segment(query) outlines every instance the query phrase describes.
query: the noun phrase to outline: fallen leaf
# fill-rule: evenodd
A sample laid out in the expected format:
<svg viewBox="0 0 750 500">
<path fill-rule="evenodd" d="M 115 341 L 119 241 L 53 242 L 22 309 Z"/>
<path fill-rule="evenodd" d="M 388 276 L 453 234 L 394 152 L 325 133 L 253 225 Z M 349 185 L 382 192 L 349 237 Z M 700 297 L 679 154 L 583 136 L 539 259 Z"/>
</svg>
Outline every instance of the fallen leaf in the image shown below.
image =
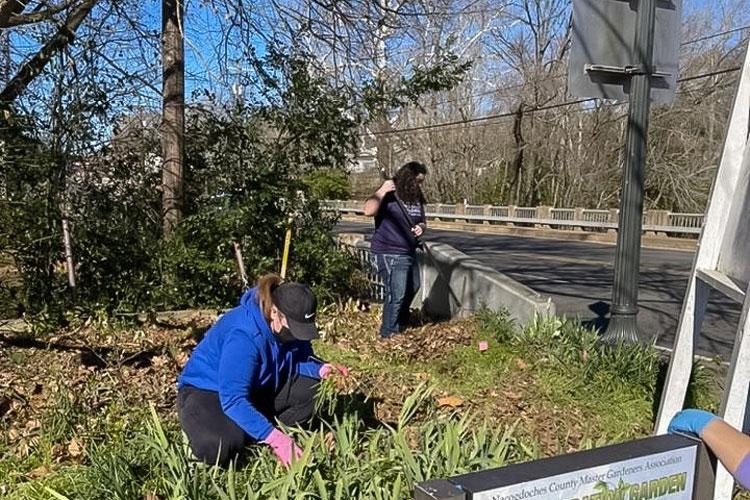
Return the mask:
<svg viewBox="0 0 750 500">
<path fill-rule="evenodd" d="M 83 453 L 83 447 L 76 438 L 73 438 L 68 445 L 67 450 L 69 455 L 74 458 L 80 457 Z"/>
<path fill-rule="evenodd" d="M 438 398 L 437 399 L 438 406 L 443 407 L 450 407 L 455 408 L 460 407 L 464 405 L 464 400 L 456 396 L 448 396 L 444 397 Z"/>
<path fill-rule="evenodd" d="M 177 363 L 180 368 L 183 368 L 187 362 L 189 358 L 189 353 L 182 351 L 184 352 L 179 352 L 174 358 L 176 363 Z"/>
<path fill-rule="evenodd" d="M 517 400 L 521 398 L 522 397 L 520 394 L 512 392 L 513 391 L 503 391 L 503 395 L 512 400 Z"/>
<path fill-rule="evenodd" d="M 519 358 L 517 358 L 516 357 L 515 362 L 517 366 L 520 370 L 525 370 L 528 368 L 528 364 L 523 360 Z"/>
<path fill-rule="evenodd" d="M 324 445 L 329 452 L 333 452 L 335 448 L 335 439 L 333 433 L 329 431 L 330 432 L 326 432 L 323 439 Z"/>
<path fill-rule="evenodd" d="M 169 360 L 167 356 L 165 355 L 160 355 L 152 358 L 151 363 L 156 367 L 162 367 L 168 364 L 169 364 Z"/>
<path fill-rule="evenodd" d="M 33 419 L 26 422 L 25 428 L 29 431 L 33 431 L 38 429 L 41 428 L 41 423 L 39 420 Z"/>
<path fill-rule="evenodd" d="M 45 464 L 34 469 L 25 475 L 30 479 L 39 479 L 50 474 L 52 471 L 53 473 L 52 469 L 49 465 Z"/>
</svg>

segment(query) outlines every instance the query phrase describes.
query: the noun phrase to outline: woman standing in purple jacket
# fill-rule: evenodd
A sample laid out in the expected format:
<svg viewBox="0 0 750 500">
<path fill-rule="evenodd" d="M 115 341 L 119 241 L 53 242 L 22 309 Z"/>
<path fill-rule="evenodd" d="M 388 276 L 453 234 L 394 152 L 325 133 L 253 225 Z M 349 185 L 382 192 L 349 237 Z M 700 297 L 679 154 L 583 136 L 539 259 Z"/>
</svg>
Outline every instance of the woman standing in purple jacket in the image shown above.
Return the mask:
<svg viewBox="0 0 750 500">
<path fill-rule="evenodd" d="M 372 238 L 371 247 L 377 270 L 383 281 L 385 289 L 383 319 L 380 331 L 381 338 L 388 338 L 400 332 L 409 321 L 409 307 L 420 286 L 420 273 L 416 260 L 417 238 L 423 234 L 426 228 L 426 222 L 424 209 L 425 199 L 420 186 L 424 180 L 427 172 L 426 167 L 418 162 L 409 162 L 401 167 L 392 180 L 385 181 L 381 187 L 370 197 L 366 200 L 364 210 L 365 216 L 375 216 L 375 231 Z M 408 218 L 404 212 L 408 211 Z"/>
</svg>

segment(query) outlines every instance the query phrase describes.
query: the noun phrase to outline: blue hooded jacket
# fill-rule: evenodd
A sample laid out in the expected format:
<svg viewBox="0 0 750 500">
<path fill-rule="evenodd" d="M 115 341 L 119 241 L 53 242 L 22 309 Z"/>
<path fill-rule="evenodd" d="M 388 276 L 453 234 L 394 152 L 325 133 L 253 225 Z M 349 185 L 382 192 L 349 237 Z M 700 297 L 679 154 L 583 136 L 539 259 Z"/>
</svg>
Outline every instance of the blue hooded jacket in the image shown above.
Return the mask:
<svg viewBox="0 0 750 500">
<path fill-rule="evenodd" d="M 178 388 L 187 385 L 200 389 L 218 392 L 223 412 L 251 437 L 259 441 L 265 439 L 273 429 L 273 424 L 251 404 L 253 396 L 262 393 L 276 394 L 292 375 L 297 374 L 318 380 L 321 362 L 314 358 L 312 347 L 309 341 L 280 342 L 272 332 L 262 313 L 257 298 L 257 289 L 253 288 L 244 293 L 238 306 L 225 313 L 207 332 L 204 338 L 196 347 L 178 379 Z"/>
</svg>

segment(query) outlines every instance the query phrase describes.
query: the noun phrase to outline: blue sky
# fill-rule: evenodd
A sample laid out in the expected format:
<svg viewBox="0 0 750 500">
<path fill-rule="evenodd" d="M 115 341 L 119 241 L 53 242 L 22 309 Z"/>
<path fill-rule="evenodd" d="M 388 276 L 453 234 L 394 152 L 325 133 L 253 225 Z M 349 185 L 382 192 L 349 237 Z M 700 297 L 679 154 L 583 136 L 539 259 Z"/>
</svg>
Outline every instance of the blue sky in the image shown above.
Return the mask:
<svg viewBox="0 0 750 500">
<path fill-rule="evenodd" d="M 231 97 L 232 84 L 236 84 L 240 73 L 247 70 L 244 63 L 233 48 L 220 46 L 221 38 L 216 33 L 224 22 L 221 15 L 211 11 L 200 0 L 189 0 L 186 18 L 186 87 L 187 95 L 205 90 L 216 94 L 221 98 Z M 742 9 L 737 12 L 728 11 L 722 6 L 727 2 L 735 2 L 742 6 L 741 0 L 684 0 L 683 7 L 684 19 L 695 18 L 697 13 L 702 13 L 703 21 L 696 24 L 693 31 L 697 36 L 711 34 L 724 28 L 748 24 L 750 16 L 750 9 Z M 161 4 L 160 0 L 148 0 L 141 4 L 140 22 L 156 33 L 160 30 Z M 151 71 L 145 74 L 153 81 L 155 87 L 159 87 L 159 54 L 155 51 L 148 62 Z M 223 72 L 219 66 L 220 57 L 216 53 L 224 49 L 231 59 L 239 59 Z M 28 44 L 26 52 L 30 54 L 38 45 L 27 36 L 15 36 L 14 43 Z M 158 106 L 160 97 L 158 91 L 144 91 L 146 98 L 149 102 L 142 105 Z M 254 39 L 254 45 L 259 54 L 263 54 L 263 44 L 259 36 Z M 488 71 L 503 71 L 501 67 L 493 68 L 488 67 Z"/>
<path fill-rule="evenodd" d="M 217 59 L 212 57 L 211 52 L 207 47 L 217 44 L 219 40 L 211 38 L 210 31 L 218 27 L 220 20 L 211 12 L 200 6 L 196 0 L 192 0 L 188 6 L 188 14 L 186 22 L 186 53 L 187 71 L 193 76 L 186 81 L 188 91 L 205 88 L 215 92 L 227 92 L 211 75 L 216 75 L 218 71 Z M 747 9 L 743 12 L 731 12 L 724 10 L 721 1 L 697 0 L 683 0 L 683 19 L 693 18 L 697 14 L 703 13 L 704 20 L 695 29 L 697 36 L 707 35 L 722 30 L 722 20 L 725 28 L 728 25 L 735 26 L 747 24 L 749 19 Z M 156 14 L 157 21 L 159 14 L 159 2 L 151 3 L 152 14 Z M 255 48 L 261 51 L 264 49 L 259 39 Z"/>
</svg>

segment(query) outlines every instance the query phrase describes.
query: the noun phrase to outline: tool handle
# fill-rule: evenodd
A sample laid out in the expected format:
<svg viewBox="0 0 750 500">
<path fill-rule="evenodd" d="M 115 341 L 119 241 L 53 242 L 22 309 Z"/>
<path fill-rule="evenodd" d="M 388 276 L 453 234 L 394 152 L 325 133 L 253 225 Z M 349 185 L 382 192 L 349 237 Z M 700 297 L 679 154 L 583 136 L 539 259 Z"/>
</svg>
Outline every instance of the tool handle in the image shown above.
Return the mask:
<svg viewBox="0 0 750 500">
<path fill-rule="evenodd" d="M 409 226 L 409 230 L 411 231 L 411 228 L 415 227 L 416 225 L 410 215 L 405 205 L 396 192 L 393 192 L 394 197 L 406 220 Z M 424 242 L 421 237 L 411 233 L 420 248 L 424 246 Z"/>
</svg>

